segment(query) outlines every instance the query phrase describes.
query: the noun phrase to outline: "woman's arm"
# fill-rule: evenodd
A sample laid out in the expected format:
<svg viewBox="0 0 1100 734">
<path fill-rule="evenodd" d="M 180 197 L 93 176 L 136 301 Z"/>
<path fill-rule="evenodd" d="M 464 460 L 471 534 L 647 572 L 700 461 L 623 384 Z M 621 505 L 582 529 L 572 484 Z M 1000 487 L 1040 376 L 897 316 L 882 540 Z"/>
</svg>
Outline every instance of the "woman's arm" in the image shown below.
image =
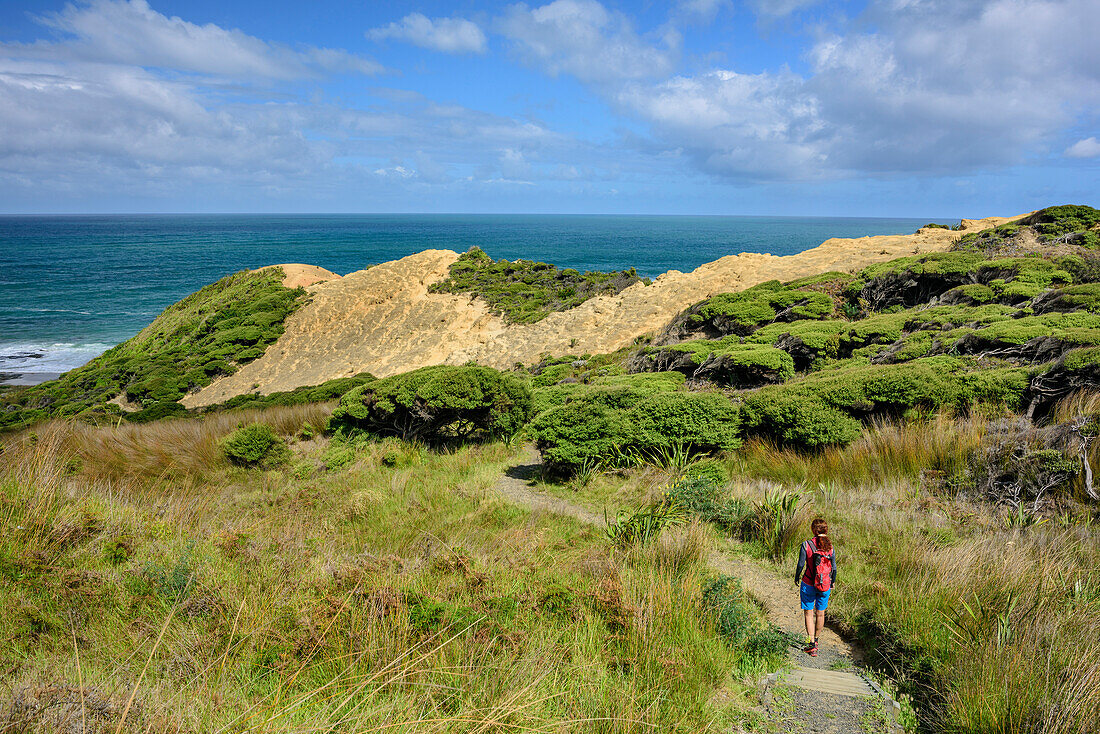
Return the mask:
<svg viewBox="0 0 1100 734">
<path fill-rule="evenodd" d="M 795 577 L 795 583 L 800 585 L 803 574 L 803 570 L 807 562 L 805 543 L 800 546 L 799 557 L 797 563 Z"/>
<path fill-rule="evenodd" d="M 835 549 L 833 553 L 833 558 L 831 575 L 830 588 L 836 585 L 837 571 L 837 563 Z"/>
</svg>

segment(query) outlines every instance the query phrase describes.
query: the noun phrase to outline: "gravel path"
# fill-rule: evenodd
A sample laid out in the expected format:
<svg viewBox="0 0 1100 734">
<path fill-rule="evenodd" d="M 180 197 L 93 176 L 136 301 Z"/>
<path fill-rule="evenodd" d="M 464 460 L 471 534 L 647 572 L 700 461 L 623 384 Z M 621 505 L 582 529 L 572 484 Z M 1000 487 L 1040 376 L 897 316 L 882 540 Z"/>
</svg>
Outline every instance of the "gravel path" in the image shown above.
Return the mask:
<svg viewBox="0 0 1100 734">
<path fill-rule="evenodd" d="M 853 697 L 812 691 L 784 683 L 781 676 L 779 683 L 770 687 L 763 704 L 774 731 L 792 734 L 814 733 L 829 734 L 876 734 L 889 731 L 882 700 L 876 697 Z M 738 555 L 716 551 L 710 554 L 709 565 L 715 570 L 741 579 L 744 588 L 761 606 L 771 621 L 782 629 L 805 637 L 805 629 L 792 570 L 791 579 L 756 561 Z M 516 504 L 540 511 L 569 516 L 587 524 L 604 525 L 604 518 L 585 508 L 558 497 L 537 490 L 533 486 L 540 470 L 538 455 L 532 447 L 526 447 L 522 463 L 508 469 L 490 490 Z M 795 648 L 791 648 L 791 661 L 794 666 L 812 669 L 853 671 L 853 667 L 860 659 L 859 649 L 839 636 L 833 629 L 826 628 L 819 641 L 819 656 L 812 657 Z"/>
</svg>

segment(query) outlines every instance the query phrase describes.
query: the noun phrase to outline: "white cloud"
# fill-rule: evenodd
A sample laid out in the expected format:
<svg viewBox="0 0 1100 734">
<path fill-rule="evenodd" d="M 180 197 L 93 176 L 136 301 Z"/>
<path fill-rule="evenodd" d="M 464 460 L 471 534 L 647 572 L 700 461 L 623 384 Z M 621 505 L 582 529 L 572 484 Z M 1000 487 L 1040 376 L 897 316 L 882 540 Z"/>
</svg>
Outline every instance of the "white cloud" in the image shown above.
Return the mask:
<svg viewBox="0 0 1100 734">
<path fill-rule="evenodd" d="M 1093 158 L 1100 157 L 1100 140 L 1093 136 L 1078 141 L 1064 151 L 1064 156 L 1072 158 Z"/>
<path fill-rule="evenodd" d="M 176 17 L 169 17 L 152 10 L 145 0 L 96 0 L 88 4 L 67 6 L 60 12 L 41 16 L 38 20 L 61 34 L 64 40 L 56 42 L 40 41 L 33 44 L 0 44 L 0 53 L 53 61 L 64 60 L 124 64 L 149 68 L 162 68 L 191 73 L 282 80 L 314 77 L 327 72 L 345 72 L 372 75 L 382 72 L 384 68 L 375 61 L 340 50 L 307 46 L 297 49 L 267 42 L 234 29 L 225 29 L 213 24 L 198 25 Z"/>
<path fill-rule="evenodd" d="M 376 104 L 356 108 L 327 102 L 316 87 L 299 90 L 297 80 L 346 67 L 347 52 L 305 47 L 291 50 L 242 33 L 165 17 L 138 2 L 102 2 L 65 10 L 40 21 L 63 35 L 48 41 L 0 44 L 0 189 L 31 202 L 116 197 L 213 201 L 216 207 L 230 206 L 212 192 L 233 194 L 240 201 L 255 202 L 278 196 L 303 202 L 371 195 L 369 201 L 392 200 L 399 191 L 469 187 L 522 172 L 534 181 L 554 180 L 554 167 L 585 159 L 594 175 L 603 175 L 615 165 L 614 153 L 554 132 L 537 120 L 498 115 L 431 101 L 412 91 L 371 89 Z"/>
<path fill-rule="evenodd" d="M 647 42 L 638 35 L 626 15 L 608 10 L 596 0 L 555 0 L 550 3 L 533 9 L 522 3 L 511 6 L 497 24 L 500 32 L 512 41 L 518 54 L 532 65 L 543 68 L 551 75 L 570 74 L 585 82 L 602 83 L 665 77 L 672 72 L 679 52 L 680 37 L 670 30 L 654 43 Z"/>
<path fill-rule="evenodd" d="M 967 4 L 944 0 L 885 0 L 871 5 L 865 20 L 877 30 L 820 36 L 807 55 L 811 71 L 803 76 L 784 69 L 752 75 L 719 69 L 655 83 L 630 82 L 618 86 L 608 98 L 650 124 L 655 138 L 672 150 L 683 151 L 706 172 L 737 178 L 816 179 L 858 174 L 961 173 L 1020 162 L 1027 153 L 1043 153 L 1064 128 L 1093 113 L 1100 100 L 1100 48 L 1088 29 L 1100 26 L 1100 6 L 1090 0 L 992 0 Z"/>
<path fill-rule="evenodd" d="M 487 48 L 487 38 L 479 26 L 472 21 L 460 18 L 429 18 L 417 11 L 404 17 L 399 23 L 395 22 L 384 27 L 367 30 L 367 36 L 374 40 L 383 40 L 392 38 L 409 42 L 421 47 L 449 53 L 484 53 Z"/>
<path fill-rule="evenodd" d="M 511 148 L 507 148 L 500 152 L 500 170 L 503 178 L 514 180 L 525 180 L 531 178 L 532 170 L 531 166 L 522 152 Z"/>
<path fill-rule="evenodd" d="M 750 4 L 757 15 L 766 18 L 782 18 L 802 9 L 818 4 L 822 0 L 750 0 Z"/>
</svg>

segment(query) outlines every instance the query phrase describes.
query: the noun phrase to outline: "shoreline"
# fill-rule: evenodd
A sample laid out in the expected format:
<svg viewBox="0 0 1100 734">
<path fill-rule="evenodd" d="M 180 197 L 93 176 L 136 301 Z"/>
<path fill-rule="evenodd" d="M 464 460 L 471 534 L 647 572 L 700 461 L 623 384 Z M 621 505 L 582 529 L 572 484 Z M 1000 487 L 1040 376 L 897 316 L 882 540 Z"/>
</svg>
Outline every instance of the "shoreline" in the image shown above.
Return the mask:
<svg viewBox="0 0 1100 734">
<path fill-rule="evenodd" d="M 59 378 L 62 372 L 0 372 L 0 388 L 5 387 L 22 387 L 35 385 Z"/>
</svg>

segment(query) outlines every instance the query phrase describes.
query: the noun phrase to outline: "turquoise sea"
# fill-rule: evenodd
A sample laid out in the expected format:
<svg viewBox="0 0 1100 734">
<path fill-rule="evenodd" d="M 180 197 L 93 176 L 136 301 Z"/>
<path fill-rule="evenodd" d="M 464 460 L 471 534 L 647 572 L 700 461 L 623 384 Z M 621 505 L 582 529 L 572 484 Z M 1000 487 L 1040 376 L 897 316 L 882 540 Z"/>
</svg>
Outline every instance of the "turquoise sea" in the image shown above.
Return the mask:
<svg viewBox="0 0 1100 734">
<path fill-rule="evenodd" d="M 285 262 L 311 263 L 342 274 L 429 248 L 463 251 L 477 245 L 495 258 L 541 260 L 580 270 L 614 270 L 636 267 L 640 275 L 653 277 L 671 269 L 686 271 L 723 256 L 746 251 L 788 255 L 814 247 L 827 238 L 909 233 L 933 219 L 819 218 L 727 216 L 449 215 L 137 215 L 133 216 L 0 216 L 0 373 L 48 374 L 70 370 L 137 332 L 167 306 L 204 285 L 238 270 Z"/>
</svg>

